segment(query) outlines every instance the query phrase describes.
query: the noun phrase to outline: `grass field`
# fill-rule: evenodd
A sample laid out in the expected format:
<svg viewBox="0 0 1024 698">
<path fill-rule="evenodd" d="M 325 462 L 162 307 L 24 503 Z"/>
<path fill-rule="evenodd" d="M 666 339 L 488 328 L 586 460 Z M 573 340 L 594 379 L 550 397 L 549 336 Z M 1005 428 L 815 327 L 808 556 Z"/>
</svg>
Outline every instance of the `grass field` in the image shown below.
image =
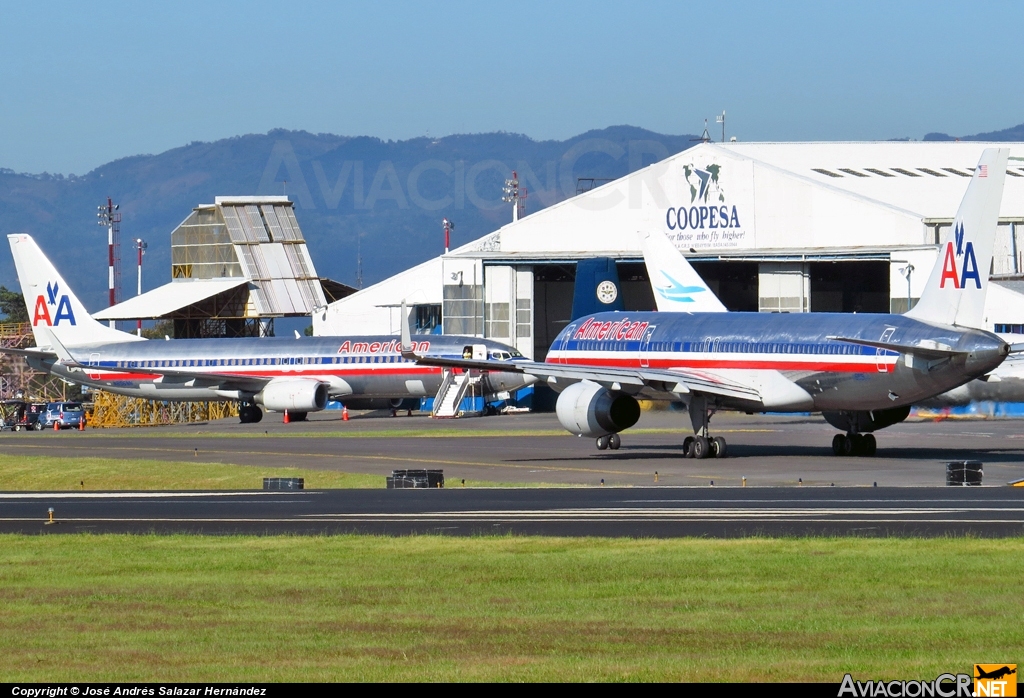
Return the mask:
<svg viewBox="0 0 1024 698">
<path fill-rule="evenodd" d="M 134 490 L 187 490 L 262 489 L 262 477 L 303 477 L 305 489 L 353 488 L 384 488 L 385 476 L 298 468 L 280 468 L 197 462 L 182 462 L 141 459 L 62 458 L 0 454 L 0 481 L 5 491 Z M 533 484 L 467 480 L 467 485 L 477 487 L 515 487 L 558 486 Z"/>
<path fill-rule="evenodd" d="M 370 537 L 0 536 L 0 681 L 559 680 L 839 680 L 847 670 L 857 678 L 932 678 L 944 671 L 968 671 L 973 662 L 1017 662 L 1024 642 L 1024 539 L 831 539 L 659 540 L 516 538 Z"/>
</svg>

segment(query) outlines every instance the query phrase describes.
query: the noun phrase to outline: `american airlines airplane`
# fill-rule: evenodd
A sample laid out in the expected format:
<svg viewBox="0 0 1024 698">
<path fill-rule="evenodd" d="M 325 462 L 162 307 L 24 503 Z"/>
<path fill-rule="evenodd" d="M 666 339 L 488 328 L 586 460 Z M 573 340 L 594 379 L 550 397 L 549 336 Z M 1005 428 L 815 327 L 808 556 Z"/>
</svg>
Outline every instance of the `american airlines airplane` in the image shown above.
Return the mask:
<svg viewBox="0 0 1024 698">
<path fill-rule="evenodd" d="M 917 306 L 904 315 L 821 313 L 780 314 L 728 312 L 668 239 L 659 233 L 640 234 L 659 310 L 655 312 L 604 312 L 576 318 L 555 338 L 544 363 L 513 359 L 515 369 L 544 381 L 560 392 L 555 408 L 561 425 L 573 434 L 596 438 L 597 449 L 619 448 L 621 432 L 637 423 L 641 414 L 637 398 L 685 402 L 695 436 L 684 438 L 683 449 L 690 458 L 725 457 L 726 440 L 709 432 L 710 418 L 717 410 L 798 412 L 821 411 L 828 422 L 842 431 L 831 440 L 835 455 L 873 455 L 877 444 L 872 432 L 905 420 L 912 405 L 984 375 L 1002 363 L 1012 349 L 1002 338 L 980 329 L 1009 150 L 986 149 L 981 158 Z M 455 361 L 419 355 L 406 332 L 403 336 L 403 355 L 426 365 L 454 365 L 480 369 L 509 367 L 488 361 Z"/>
<path fill-rule="evenodd" d="M 308 412 L 324 410 L 330 398 L 342 401 L 391 400 L 435 395 L 443 379 L 441 367 L 421 366 L 401 357 L 399 337 L 379 336 L 149 340 L 108 327 L 91 316 L 29 234 L 8 235 L 37 347 L 21 350 L 4 348 L 0 351 L 23 355 L 35 370 L 48 372 L 64 379 L 119 394 L 157 400 L 238 400 L 240 422 L 260 422 L 264 410 L 288 413 L 292 420 L 303 420 Z M 498 363 L 523 356 L 508 345 L 473 337 L 425 335 L 411 345 L 423 356 L 456 358 L 468 355 Z M 485 394 L 492 395 L 530 385 L 534 379 L 521 373 L 491 369 L 483 378 Z"/>
</svg>

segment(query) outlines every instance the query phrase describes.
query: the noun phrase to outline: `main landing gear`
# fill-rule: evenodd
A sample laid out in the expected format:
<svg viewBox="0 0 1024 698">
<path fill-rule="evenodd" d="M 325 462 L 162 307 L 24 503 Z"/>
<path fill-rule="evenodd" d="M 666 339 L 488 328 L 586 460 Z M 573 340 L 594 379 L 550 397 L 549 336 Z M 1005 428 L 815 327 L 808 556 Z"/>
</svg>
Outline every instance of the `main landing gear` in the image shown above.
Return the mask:
<svg viewBox="0 0 1024 698">
<path fill-rule="evenodd" d="M 727 454 L 727 444 L 723 437 L 710 437 L 709 432 L 710 419 L 716 410 L 709 408 L 706 397 L 697 395 L 691 398 L 688 408 L 695 435 L 686 437 L 683 442 L 684 457 L 701 459 L 710 458 L 725 458 Z"/>
<path fill-rule="evenodd" d="M 875 437 L 871 434 L 847 433 L 849 434 L 836 434 L 833 439 L 832 445 L 833 453 L 838 456 L 861 456 L 870 457 L 875 455 L 877 447 L 877 443 Z"/>
<path fill-rule="evenodd" d="M 240 423 L 257 423 L 261 421 L 263 417 L 263 411 L 256 405 L 251 403 L 243 402 L 239 404 L 239 417 Z"/>
<path fill-rule="evenodd" d="M 619 450 L 621 443 L 621 439 L 617 433 L 611 434 L 596 438 L 596 445 L 598 450 Z"/>
</svg>

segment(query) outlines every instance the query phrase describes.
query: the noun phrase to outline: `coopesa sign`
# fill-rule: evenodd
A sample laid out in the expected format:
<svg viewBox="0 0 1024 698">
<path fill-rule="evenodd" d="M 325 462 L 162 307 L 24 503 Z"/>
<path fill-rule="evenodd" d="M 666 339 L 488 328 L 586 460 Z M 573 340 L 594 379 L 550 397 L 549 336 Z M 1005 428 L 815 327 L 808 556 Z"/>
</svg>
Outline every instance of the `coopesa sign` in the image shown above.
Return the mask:
<svg viewBox="0 0 1024 698">
<path fill-rule="evenodd" d="M 692 206 L 668 207 L 666 214 L 666 224 L 669 230 L 732 228 L 740 228 L 740 223 L 736 206 L 729 207 L 725 205 L 719 206 Z"/>
</svg>

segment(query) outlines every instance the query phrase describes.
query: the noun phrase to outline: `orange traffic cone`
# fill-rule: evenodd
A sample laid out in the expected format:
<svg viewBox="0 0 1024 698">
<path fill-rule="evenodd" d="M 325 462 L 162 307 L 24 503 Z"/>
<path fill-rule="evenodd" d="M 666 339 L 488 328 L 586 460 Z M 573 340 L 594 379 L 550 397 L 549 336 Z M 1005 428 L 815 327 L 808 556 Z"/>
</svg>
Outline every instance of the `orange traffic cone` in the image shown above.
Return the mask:
<svg viewBox="0 0 1024 698">
<path fill-rule="evenodd" d="M 343 405 L 342 416 L 343 421 L 349 421 L 349 412 L 347 406 Z"/>
<path fill-rule="evenodd" d="M 285 424 L 289 424 L 290 420 L 289 415 L 287 410 L 284 411 L 283 419 L 283 423 Z"/>
<path fill-rule="evenodd" d="M 60 427 L 59 425 L 59 421 L 54 420 L 53 427 L 54 431 L 59 431 Z"/>
<path fill-rule="evenodd" d="M 84 416 L 83 416 L 79 423 L 78 428 L 79 431 L 84 431 L 85 427 L 85 420 Z"/>
</svg>

